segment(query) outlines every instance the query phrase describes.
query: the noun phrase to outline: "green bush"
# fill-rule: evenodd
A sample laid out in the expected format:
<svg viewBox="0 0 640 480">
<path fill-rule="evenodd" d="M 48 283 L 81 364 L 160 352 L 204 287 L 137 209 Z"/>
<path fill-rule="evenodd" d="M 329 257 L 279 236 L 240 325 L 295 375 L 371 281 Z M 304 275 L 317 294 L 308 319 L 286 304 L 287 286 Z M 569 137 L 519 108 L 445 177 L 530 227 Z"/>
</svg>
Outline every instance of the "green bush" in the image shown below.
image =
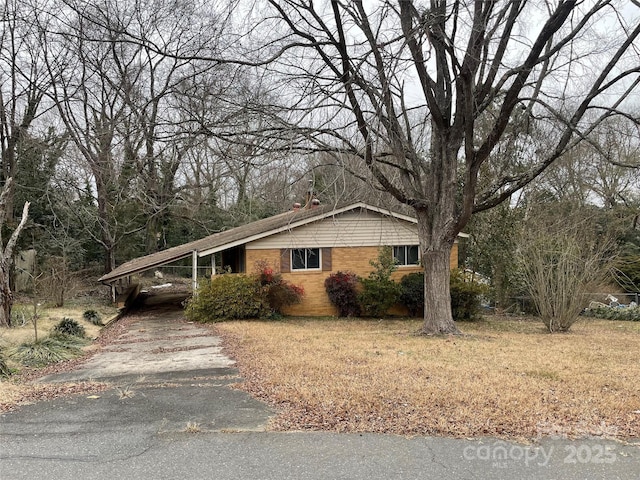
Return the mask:
<svg viewBox="0 0 640 480">
<path fill-rule="evenodd" d="M 400 282 L 401 290 L 399 301 L 406 306 L 411 316 L 422 316 L 424 313 L 424 273 L 416 272 L 403 276 Z"/>
<path fill-rule="evenodd" d="M 215 276 L 213 280 L 202 282 L 195 295 L 187 303 L 185 314 L 188 320 L 202 322 L 214 322 L 229 319 L 241 319 L 258 318 L 268 313 L 268 307 L 262 295 L 261 288 L 254 278 L 244 275 L 223 274 Z"/>
<path fill-rule="evenodd" d="M 488 293 L 488 287 L 473 281 L 468 278 L 459 270 L 453 270 L 451 273 L 450 285 L 452 313 L 453 319 L 458 321 L 463 320 L 473 320 L 477 319 L 481 311 L 480 301 L 482 296 Z M 424 273 L 411 273 L 403 277 L 400 283 L 401 287 L 400 302 L 407 307 L 411 315 L 422 315 L 424 308 Z"/>
<path fill-rule="evenodd" d="M 355 273 L 338 271 L 325 279 L 324 286 L 330 300 L 338 309 L 338 313 L 340 317 L 360 316 L 360 305 L 358 299 L 358 278 Z"/>
<path fill-rule="evenodd" d="M 101 317 L 97 311 L 93 310 L 88 310 L 83 313 L 83 318 L 90 323 L 94 325 L 101 326 L 103 325 Z"/>
<path fill-rule="evenodd" d="M 379 249 L 379 253 L 377 261 L 370 261 L 370 265 L 375 269 L 369 274 L 368 278 L 361 278 L 362 291 L 359 296 L 359 302 L 365 314 L 370 316 L 377 317 L 384 316 L 391 307 L 398 302 L 400 294 L 400 285 L 392 280 L 391 275 L 397 268 L 394 261 L 391 247 L 383 247 Z"/>
<path fill-rule="evenodd" d="M 86 333 L 84 327 L 74 320 L 70 318 L 64 317 L 53 329 L 53 333 L 79 337 L 84 338 Z"/>
<path fill-rule="evenodd" d="M 23 343 L 16 347 L 9 348 L 8 355 L 13 359 L 28 367 L 41 367 L 50 364 L 72 359 L 82 354 L 82 350 L 77 346 L 66 342 L 58 338 L 52 337 L 48 337 L 41 340 Z"/>
<path fill-rule="evenodd" d="M 627 321 L 640 321 L 640 307 L 613 308 L 604 306 L 585 310 L 584 315 L 586 316 L 604 319 Z"/>
<path fill-rule="evenodd" d="M 454 320 L 475 320 L 479 317 L 481 310 L 481 296 L 488 292 L 488 287 L 478 283 L 466 277 L 462 271 L 454 269 L 451 273 L 450 287 L 451 293 L 452 315 Z"/>
</svg>

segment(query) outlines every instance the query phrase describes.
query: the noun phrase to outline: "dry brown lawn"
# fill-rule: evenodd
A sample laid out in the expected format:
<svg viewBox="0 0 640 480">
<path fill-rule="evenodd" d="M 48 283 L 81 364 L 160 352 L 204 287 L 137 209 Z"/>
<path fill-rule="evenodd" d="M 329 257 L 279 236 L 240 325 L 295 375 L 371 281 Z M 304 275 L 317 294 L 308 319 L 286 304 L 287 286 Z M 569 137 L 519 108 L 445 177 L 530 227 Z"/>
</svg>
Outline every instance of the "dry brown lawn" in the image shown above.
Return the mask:
<svg viewBox="0 0 640 480">
<path fill-rule="evenodd" d="M 102 389 L 101 385 L 90 382 L 54 385 L 34 384 L 30 382 L 33 377 L 55 371 L 60 367 L 53 366 L 39 370 L 22 368 L 17 364 L 8 359 L 9 366 L 19 370 L 19 374 L 6 379 L 0 379 L 0 411 L 4 411 L 18 404 L 74 393 L 91 392 Z M 84 320 L 82 314 L 89 308 L 83 307 L 42 308 L 38 310 L 39 317 L 37 321 L 38 339 L 44 338 L 60 320 L 66 317 L 74 319 L 84 327 L 88 338 L 93 338 L 97 337 L 102 328 Z M 31 319 L 33 312 L 33 307 L 29 305 L 15 305 L 14 314 L 18 313 L 18 318 L 24 319 L 24 324 L 6 329 L 0 327 L 0 347 L 5 348 L 25 342 L 29 342 L 35 339 L 34 325 Z M 104 322 L 116 313 L 116 309 L 108 305 L 95 308 L 101 316 Z M 59 368 L 72 368 L 74 364 L 72 360 Z M 94 344 L 84 348 L 88 352 L 95 348 Z"/>
<path fill-rule="evenodd" d="M 489 317 L 480 322 L 460 324 L 465 336 L 438 338 L 415 335 L 420 323 L 414 320 L 366 321 L 362 320 L 294 319 L 278 322 L 232 322 L 215 325 L 224 338 L 227 351 L 235 358 L 246 382 L 240 387 L 277 407 L 279 414 L 270 427 L 275 430 L 324 430 L 358 432 L 382 432 L 409 435 L 446 435 L 460 437 L 494 436 L 528 438 L 550 435 L 582 436 L 593 435 L 621 438 L 640 438 L 640 323 L 584 319 L 575 325 L 570 333 L 549 335 L 536 321 Z"/>
<path fill-rule="evenodd" d="M 66 306 L 68 307 L 52 308 L 40 307 L 38 310 L 38 319 L 36 323 L 38 330 L 38 338 L 42 338 L 47 335 L 56 324 L 66 317 L 74 319 L 85 328 L 86 334 L 88 338 L 96 338 L 102 327 L 94 325 L 84 320 L 82 315 L 89 308 L 81 307 Z M 16 305 L 13 310 L 14 316 L 24 320 L 24 324 L 14 327 L 6 329 L 0 329 L 0 345 L 5 346 L 11 344 L 17 344 L 34 340 L 35 336 L 34 325 L 31 319 L 33 314 L 33 306 L 29 305 Z M 116 309 L 109 306 L 101 306 L 94 309 L 101 315 L 103 322 L 107 320 L 116 313 Z"/>
</svg>

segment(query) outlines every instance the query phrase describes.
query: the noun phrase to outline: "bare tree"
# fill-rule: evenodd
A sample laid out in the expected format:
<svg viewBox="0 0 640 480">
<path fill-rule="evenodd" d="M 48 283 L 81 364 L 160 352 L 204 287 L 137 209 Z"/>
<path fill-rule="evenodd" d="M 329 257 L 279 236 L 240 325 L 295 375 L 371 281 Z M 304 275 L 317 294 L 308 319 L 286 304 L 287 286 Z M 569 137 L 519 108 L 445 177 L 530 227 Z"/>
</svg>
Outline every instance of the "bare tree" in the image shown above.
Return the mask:
<svg viewBox="0 0 640 480">
<path fill-rule="evenodd" d="M 565 154 L 539 177 L 532 185 L 538 195 L 545 194 L 559 201 L 565 201 L 580 205 L 594 204 L 603 206 L 609 209 L 614 209 L 620 206 L 633 206 L 637 204 L 637 194 L 636 190 L 637 172 L 640 167 L 640 145 L 638 134 L 639 125 L 617 118 L 611 118 L 597 126 L 585 139 L 586 140 Z"/>
<path fill-rule="evenodd" d="M 362 160 L 380 188 L 416 211 L 422 259 L 425 270 L 425 313 L 422 331 L 426 334 L 458 333 L 451 314 L 449 283 L 449 256 L 452 245 L 473 214 L 494 207 L 531 182 L 563 154 L 575 146 L 603 119 L 623 113 L 639 81 L 640 61 L 634 45 L 640 33 L 637 6 L 609 0 L 586 3 L 571 0 L 543 4 L 518 0 L 465 2 L 437 0 L 422 2 L 406 0 L 369 3 L 362 2 L 269 0 L 272 15 L 259 24 L 274 32 L 265 45 L 266 29 L 254 28 L 264 42 L 260 57 L 250 50 L 245 57 L 255 64 L 263 63 L 270 79 L 280 87 L 287 113 L 263 135 L 298 136 L 291 148 L 345 152 Z M 520 153 L 507 163 L 492 156 L 516 121 L 518 127 L 511 136 Z M 548 133 L 544 146 L 532 144 L 527 127 L 532 123 Z M 493 178 L 483 178 L 484 172 L 491 172 Z"/>
<path fill-rule="evenodd" d="M 195 53 L 216 43 L 214 18 L 210 18 L 211 36 L 205 40 L 197 34 L 203 25 L 199 10 L 190 2 L 169 2 L 161 0 L 147 4 L 103 0 L 97 3 L 66 1 L 65 19 L 45 32 L 49 39 L 46 44 L 49 73 L 58 80 L 53 84 L 53 100 L 76 150 L 92 175 L 98 214 L 97 222 L 85 220 L 87 233 L 100 243 L 105 253 L 105 272 L 115 268 L 118 249 L 124 239 L 146 231 L 143 250 L 147 253 L 158 250 L 163 227 L 168 221 L 169 211 L 176 199 L 178 170 L 188 151 L 196 144 L 189 120 L 184 114 L 182 97 L 197 96 L 208 84 L 198 82 L 216 65 L 183 57 L 186 52 Z M 146 43 L 129 41 L 125 29 L 162 47 L 165 52 L 172 51 L 174 55 L 160 54 Z"/>
<path fill-rule="evenodd" d="M 637 209 L 639 199 L 637 189 L 638 170 L 640 166 L 640 123 L 624 121 L 618 117 L 602 123 L 588 138 L 589 142 L 584 144 L 584 156 L 594 160 L 588 162 L 591 167 L 586 179 L 598 201 L 608 208 L 615 208 L 621 205 Z M 635 118 L 640 118 L 636 110 Z"/>
<path fill-rule="evenodd" d="M 12 181 L 16 174 L 19 153 L 29 141 L 29 132 L 40 112 L 41 103 L 45 92 L 48 87 L 48 77 L 42 63 L 41 53 L 37 46 L 36 37 L 31 24 L 25 20 L 29 14 L 28 7 L 19 1 L 10 0 L 6 2 L 0 11 L 0 156 L 1 163 L 0 176 L 3 183 L 0 195 L 0 326 L 6 326 L 10 324 L 13 296 L 10 286 L 11 271 L 14 259 L 14 250 L 20 234 L 27 222 L 30 203 L 25 201 L 22 211 L 22 216 L 18 224 L 14 222 L 14 204 L 15 188 Z M 7 227 L 14 229 L 5 244 L 2 234 Z"/>
<path fill-rule="evenodd" d="M 10 285 L 10 273 L 14 259 L 13 252 L 19 236 L 26 224 L 28 218 L 28 214 L 30 203 L 26 202 L 23 207 L 22 216 L 18 224 L 11 234 L 6 244 L 2 241 L 2 229 L 5 225 L 8 214 L 8 205 L 7 200 L 11 194 L 12 190 L 12 179 L 8 178 L 0 195 L 0 301 L 0 326 L 5 327 L 10 325 L 13 296 Z"/>
<path fill-rule="evenodd" d="M 38 115 L 43 96 L 47 89 L 49 80 L 43 64 L 41 55 L 32 26 L 25 19 L 30 13 L 26 6 L 19 1 L 8 0 L 0 11 L 0 155 L 1 163 L 0 178 L 5 182 L 16 175 L 17 157 L 21 146 Z M 6 217 L 10 222 L 13 218 L 13 186 L 6 194 Z"/>
<path fill-rule="evenodd" d="M 93 177 L 97 202 L 98 228 L 90 227 L 85 230 L 102 245 L 105 255 L 104 271 L 109 271 L 115 267 L 115 251 L 120 233 L 116 226 L 118 212 L 118 201 L 129 196 L 123 191 L 128 189 L 135 172 L 135 157 L 128 155 L 132 138 L 127 138 L 128 143 L 123 143 L 119 133 L 127 128 L 128 110 L 122 95 L 126 88 L 135 83 L 140 71 L 133 58 L 137 54 L 118 44 L 115 38 L 96 46 L 87 39 L 88 31 L 82 36 L 72 29 L 59 43 L 61 49 L 55 52 L 49 51 L 47 58 L 48 65 L 52 78 L 58 79 L 53 84 L 53 98 L 60 116 L 77 152 L 86 163 Z M 75 28 L 80 32 L 90 27 L 79 21 Z M 88 219 L 88 225 L 94 224 Z"/>
</svg>

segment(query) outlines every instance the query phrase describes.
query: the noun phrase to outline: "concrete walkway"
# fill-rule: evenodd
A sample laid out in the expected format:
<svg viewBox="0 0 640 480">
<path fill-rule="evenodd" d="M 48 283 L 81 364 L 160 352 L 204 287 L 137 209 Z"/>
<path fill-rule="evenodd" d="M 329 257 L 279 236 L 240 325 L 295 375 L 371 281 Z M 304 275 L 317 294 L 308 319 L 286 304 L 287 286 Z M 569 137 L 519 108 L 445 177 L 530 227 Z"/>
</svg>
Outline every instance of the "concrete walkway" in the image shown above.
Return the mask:
<svg viewBox="0 0 640 480">
<path fill-rule="evenodd" d="M 313 432 L 276 433 L 263 430 L 273 412 L 265 405 L 230 386 L 240 380 L 232 361 L 220 350 L 220 341 L 202 326 L 184 322 L 179 311 L 155 310 L 136 320 L 116 341 L 74 371 L 45 378 L 50 382 L 87 379 L 108 381 L 113 387 L 95 397 L 80 395 L 33 404 L 0 416 L 0 479 L 46 479 L 59 480 L 83 478 L 104 479 L 262 479 L 266 480 L 301 479 L 515 479 L 612 479 L 630 480 L 640 478 L 640 453 L 638 447 L 603 439 L 576 440 L 546 439 L 532 446 L 492 439 L 465 440 L 423 437 L 406 438 L 386 435 Z"/>
</svg>

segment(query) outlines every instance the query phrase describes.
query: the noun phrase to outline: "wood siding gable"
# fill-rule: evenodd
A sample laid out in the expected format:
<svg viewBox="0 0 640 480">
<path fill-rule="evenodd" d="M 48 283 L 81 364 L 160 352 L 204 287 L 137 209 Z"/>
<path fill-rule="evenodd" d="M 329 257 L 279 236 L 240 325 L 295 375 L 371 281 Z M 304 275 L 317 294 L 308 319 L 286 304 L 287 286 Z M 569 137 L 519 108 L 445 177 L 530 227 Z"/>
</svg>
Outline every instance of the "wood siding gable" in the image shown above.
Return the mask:
<svg viewBox="0 0 640 480">
<path fill-rule="evenodd" d="M 305 225 L 252 242 L 246 245 L 246 249 L 315 248 L 402 245 L 418 244 L 417 227 L 414 223 L 368 211 L 367 210 L 348 212 Z"/>
</svg>

